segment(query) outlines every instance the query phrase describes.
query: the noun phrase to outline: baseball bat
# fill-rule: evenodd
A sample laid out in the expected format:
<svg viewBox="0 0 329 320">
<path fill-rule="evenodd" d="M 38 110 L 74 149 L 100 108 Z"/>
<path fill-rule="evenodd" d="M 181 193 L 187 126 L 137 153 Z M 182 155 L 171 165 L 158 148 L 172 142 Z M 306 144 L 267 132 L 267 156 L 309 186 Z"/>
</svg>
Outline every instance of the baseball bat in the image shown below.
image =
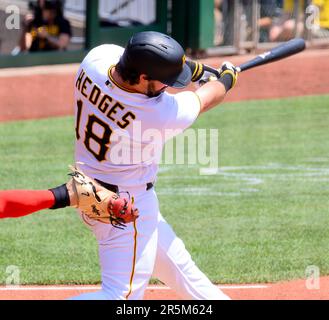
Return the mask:
<svg viewBox="0 0 329 320">
<path fill-rule="evenodd" d="M 296 38 L 279 45 L 271 50 L 263 53 L 252 59 L 236 67 L 239 73 L 240 72 L 262 65 L 274 62 L 285 58 L 298 53 L 304 50 L 306 45 L 304 39 L 300 38 Z M 215 68 L 205 65 L 204 70 L 214 73 L 218 78 L 219 72 Z"/>
</svg>

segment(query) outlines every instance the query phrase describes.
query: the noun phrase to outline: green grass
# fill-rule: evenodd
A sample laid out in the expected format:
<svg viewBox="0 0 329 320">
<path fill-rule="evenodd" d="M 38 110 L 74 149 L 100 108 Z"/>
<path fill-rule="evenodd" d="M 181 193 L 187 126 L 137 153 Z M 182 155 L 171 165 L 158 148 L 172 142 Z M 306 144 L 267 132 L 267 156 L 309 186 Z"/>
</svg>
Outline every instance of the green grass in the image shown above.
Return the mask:
<svg viewBox="0 0 329 320">
<path fill-rule="evenodd" d="M 312 96 L 277 100 L 252 101 L 240 103 L 228 103 L 201 116 L 193 128 L 219 128 L 219 143 L 220 171 L 215 175 L 205 176 L 199 175 L 200 166 L 163 165 L 158 179 L 157 188 L 162 212 L 184 242 L 198 265 L 214 282 L 225 283 L 269 282 L 304 277 L 307 265 L 318 265 L 322 275 L 329 274 L 328 230 L 329 220 L 329 96 Z M 21 283 L 97 283 L 100 279 L 96 240 L 80 221 L 74 210 L 69 208 L 55 211 L 44 211 L 19 219 L 0 221 L 0 284 L 7 277 L 6 266 L 13 265 L 19 266 Z M 31 121 L 14 122 L 0 124 L 0 189 L 30 188 L 41 189 L 55 186 L 67 180 L 67 164 L 73 162 L 74 120 L 70 117 Z"/>
</svg>

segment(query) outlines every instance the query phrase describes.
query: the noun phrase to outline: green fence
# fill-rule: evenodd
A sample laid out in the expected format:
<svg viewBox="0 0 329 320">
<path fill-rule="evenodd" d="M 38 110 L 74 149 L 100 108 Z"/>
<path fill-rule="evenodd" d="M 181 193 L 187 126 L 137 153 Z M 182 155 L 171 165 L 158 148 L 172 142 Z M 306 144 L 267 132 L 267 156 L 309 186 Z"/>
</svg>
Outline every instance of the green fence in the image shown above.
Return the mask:
<svg viewBox="0 0 329 320">
<path fill-rule="evenodd" d="M 127 42 L 131 35 L 137 32 L 152 30 L 167 33 L 167 0 L 157 0 L 156 9 L 156 19 L 155 23 L 148 25 L 128 27 L 100 27 L 98 13 L 98 0 L 87 1 L 87 10 L 88 14 L 87 23 L 86 30 L 87 28 L 86 41 L 86 47 L 91 48 L 97 45 L 104 43 L 109 43 L 109 42 L 124 46 Z"/>
<path fill-rule="evenodd" d="M 213 0 L 172 0 L 171 18 L 169 21 L 168 8 L 168 0 L 157 0 L 156 5 L 156 20 L 153 24 L 147 25 L 128 27 L 101 27 L 98 14 L 99 0 L 87 0 L 86 13 L 86 34 L 85 49 L 76 51 L 28 53 L 15 56 L 6 55 L 0 56 L 0 68 L 17 67 L 41 65 L 63 64 L 80 62 L 88 50 L 100 44 L 107 43 L 114 43 L 124 46 L 127 42 L 131 35 L 137 32 L 150 30 L 168 33 L 168 23 L 171 23 L 171 35 L 181 43 L 184 48 L 201 49 L 213 46 L 213 39 L 214 25 L 213 16 Z"/>
<path fill-rule="evenodd" d="M 173 0 L 172 5 L 172 36 L 185 48 L 190 48 L 195 50 L 208 48 L 213 46 L 214 38 L 214 0 Z"/>
</svg>

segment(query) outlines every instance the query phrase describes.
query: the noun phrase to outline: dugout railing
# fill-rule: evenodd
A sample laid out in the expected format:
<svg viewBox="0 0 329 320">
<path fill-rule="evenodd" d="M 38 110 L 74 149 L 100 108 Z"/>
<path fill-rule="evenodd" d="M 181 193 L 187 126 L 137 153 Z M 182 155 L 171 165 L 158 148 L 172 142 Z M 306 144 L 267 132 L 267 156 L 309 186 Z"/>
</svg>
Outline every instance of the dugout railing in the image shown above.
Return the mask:
<svg viewBox="0 0 329 320">
<path fill-rule="evenodd" d="M 55 52 L 19 53 L 15 56 L 8 54 L 0 54 L 0 68 L 73 63 L 80 61 L 89 49 L 103 43 L 115 43 L 119 45 L 125 45 L 132 34 L 136 32 L 151 30 L 172 34 L 185 48 L 191 47 L 195 49 L 211 47 L 213 43 L 213 19 L 208 16 L 213 13 L 213 5 L 212 1 L 196 0 L 144 0 L 144 10 L 148 10 L 150 2 L 154 2 L 155 12 L 154 11 L 155 20 L 149 23 L 137 23 L 126 26 L 117 24 L 110 20 L 105 21 L 102 15 L 106 9 L 106 5 L 105 0 L 85 0 L 85 28 L 84 32 L 85 36 L 83 42 L 83 37 L 73 37 L 75 43 L 82 42 L 82 48 L 78 50 L 71 50 Z M 143 0 L 112 0 L 106 4 L 116 5 L 119 11 L 125 9 L 130 3 L 138 1 L 141 4 Z M 27 0 L 14 0 L 14 3 L 8 1 L 7 9 L 9 5 L 22 3 L 26 5 Z M 4 33 L 12 32 L 9 30 L 3 30 Z"/>
<path fill-rule="evenodd" d="M 279 42 L 283 42 L 296 37 L 302 37 L 307 41 L 308 47 L 318 48 L 329 47 L 329 19 L 327 22 L 323 17 L 329 17 L 329 0 L 322 1 L 320 6 L 320 1 L 313 0 L 227 0 L 214 0 L 214 17 L 215 21 L 214 26 L 214 45 L 206 50 L 206 55 L 242 54 L 248 52 L 256 52 L 271 48 Z M 275 35 L 279 28 L 285 29 L 279 37 Z"/>
<path fill-rule="evenodd" d="M 170 34 L 181 43 L 190 55 L 197 57 L 216 55 L 239 54 L 264 50 L 290 38 L 299 36 L 306 39 L 309 47 L 329 47 L 329 28 L 318 28 L 317 19 L 322 9 L 314 5 L 316 0 L 192 0 L 110 0 L 88 0 L 82 1 L 66 0 L 66 4 L 78 25 L 83 24 L 78 35 L 73 34 L 70 50 L 59 52 L 52 52 L 28 53 L 13 55 L 0 53 L 0 68 L 72 63 L 79 63 L 90 48 L 103 43 L 116 43 L 123 46 L 133 33 L 146 30 L 154 30 Z M 290 35 L 286 38 L 276 39 L 269 37 L 268 30 L 283 23 L 285 18 L 290 24 Z M 130 18 L 137 20 L 136 16 L 140 15 L 142 22 L 124 24 L 123 20 L 128 12 L 130 7 Z M 5 0 L 1 3 L 25 3 L 29 0 Z M 2 29 L 0 33 L 0 41 L 4 34 L 11 37 L 10 30 Z M 284 11 L 289 9 L 290 14 Z M 0 6 L 0 10 L 5 8 Z"/>
</svg>

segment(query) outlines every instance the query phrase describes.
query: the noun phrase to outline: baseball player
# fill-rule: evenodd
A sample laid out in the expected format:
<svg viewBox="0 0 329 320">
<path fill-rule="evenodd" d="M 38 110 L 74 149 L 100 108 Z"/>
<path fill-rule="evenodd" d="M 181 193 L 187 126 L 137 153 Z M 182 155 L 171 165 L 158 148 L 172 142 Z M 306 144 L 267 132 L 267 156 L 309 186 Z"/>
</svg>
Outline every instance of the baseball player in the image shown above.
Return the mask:
<svg viewBox="0 0 329 320">
<path fill-rule="evenodd" d="M 123 229 L 90 218 L 80 210 L 81 218 L 94 234 L 98 242 L 102 281 L 102 291 L 80 295 L 74 299 L 142 299 L 152 274 L 174 290 L 182 299 L 229 299 L 197 267 L 182 242 L 160 213 L 158 200 L 154 187 L 158 169 L 158 163 L 164 143 L 175 135 L 192 125 L 199 115 L 218 105 L 224 98 L 227 92 L 235 85 L 237 78 L 237 69 L 227 61 L 220 69 L 220 77 L 206 83 L 195 92 L 185 91 L 173 95 L 165 92 L 166 87 L 184 88 L 192 81 L 200 81 L 210 75 L 205 73 L 202 63 L 186 61 L 183 49 L 175 40 L 164 34 L 156 32 L 141 32 L 132 36 L 125 49 L 115 45 L 101 45 L 91 50 L 81 64 L 75 79 L 75 105 L 76 137 L 75 158 L 80 164 L 83 172 L 94 179 L 102 186 L 116 193 L 127 192 L 134 197 L 136 206 L 139 210 L 139 217 Z"/>
</svg>

